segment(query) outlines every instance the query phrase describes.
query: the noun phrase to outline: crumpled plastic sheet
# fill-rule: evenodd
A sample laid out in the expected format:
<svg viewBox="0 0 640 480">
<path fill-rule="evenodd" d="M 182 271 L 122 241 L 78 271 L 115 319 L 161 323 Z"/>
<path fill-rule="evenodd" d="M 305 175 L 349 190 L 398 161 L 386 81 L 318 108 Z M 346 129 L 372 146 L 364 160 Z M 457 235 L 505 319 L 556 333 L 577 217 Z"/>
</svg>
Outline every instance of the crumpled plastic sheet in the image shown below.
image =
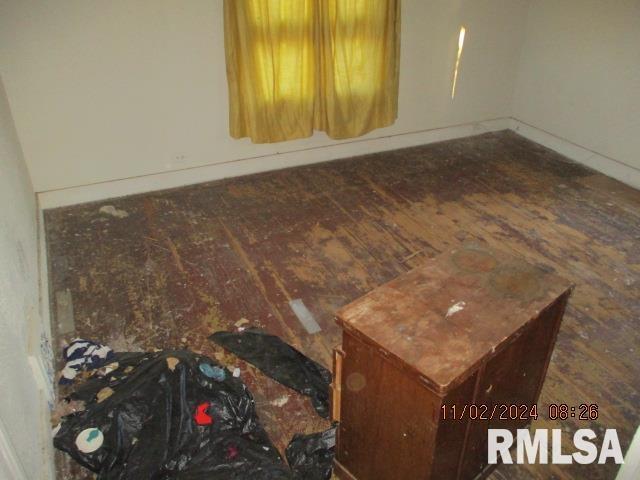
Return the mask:
<svg viewBox="0 0 640 480">
<path fill-rule="evenodd" d="M 69 398 L 86 401 L 86 410 L 63 417 L 54 439 L 55 447 L 66 452 L 82 465 L 96 473 L 99 480 L 126 479 L 150 479 L 215 480 L 248 479 L 265 480 L 326 478 L 328 457 L 334 454 L 329 442 L 322 443 L 314 435 L 295 438 L 287 452 L 292 469 L 286 465 L 258 420 L 253 399 L 245 384 L 225 369 L 225 376 L 209 374 L 223 367 L 207 357 L 184 350 L 147 353 L 115 353 L 118 368 L 105 376 L 92 378 L 80 386 Z M 99 447 L 88 448 L 81 438 L 88 428 L 100 430 L 87 436 Z M 198 410 L 201 414 L 211 419 L 211 424 L 199 424 L 196 419 Z M 312 458 L 323 459 L 314 471 Z"/>
<path fill-rule="evenodd" d="M 326 431 L 307 435 L 296 434 L 287 447 L 285 453 L 288 463 L 295 473 L 296 479 L 305 480 L 327 480 L 331 478 L 333 464 L 337 425 L 335 423 L 334 426 Z"/>
<path fill-rule="evenodd" d="M 310 359 L 278 337 L 257 329 L 248 329 L 238 333 L 221 331 L 213 334 L 208 338 L 233 353 L 242 359 L 252 364 L 268 376 L 288 387 L 310 397 L 313 406 L 318 414 L 324 418 L 329 418 L 329 387 L 332 380 L 331 372 L 316 362 Z"/>
</svg>

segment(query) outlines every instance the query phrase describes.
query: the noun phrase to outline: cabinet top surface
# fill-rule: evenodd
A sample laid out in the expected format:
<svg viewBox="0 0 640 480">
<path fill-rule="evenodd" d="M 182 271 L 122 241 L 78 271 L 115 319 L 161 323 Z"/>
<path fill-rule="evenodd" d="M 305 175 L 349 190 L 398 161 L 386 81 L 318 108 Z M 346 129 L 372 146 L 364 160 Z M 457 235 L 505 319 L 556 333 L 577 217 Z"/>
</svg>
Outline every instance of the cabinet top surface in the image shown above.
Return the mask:
<svg viewBox="0 0 640 480">
<path fill-rule="evenodd" d="M 526 324 L 570 288 L 569 282 L 552 273 L 546 268 L 526 263 L 522 260 L 485 247 L 467 245 L 432 258 L 422 266 L 405 273 L 337 311 L 337 320 L 345 329 L 357 331 L 362 337 L 396 357 L 423 376 L 439 391 L 446 390 L 514 335 Z"/>
</svg>

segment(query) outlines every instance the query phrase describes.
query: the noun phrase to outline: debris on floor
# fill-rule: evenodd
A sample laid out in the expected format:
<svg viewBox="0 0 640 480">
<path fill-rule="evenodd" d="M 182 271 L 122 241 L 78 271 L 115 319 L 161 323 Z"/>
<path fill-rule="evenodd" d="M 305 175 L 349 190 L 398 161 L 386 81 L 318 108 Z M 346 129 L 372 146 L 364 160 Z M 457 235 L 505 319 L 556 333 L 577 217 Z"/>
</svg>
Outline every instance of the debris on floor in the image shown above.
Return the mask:
<svg viewBox="0 0 640 480">
<path fill-rule="evenodd" d="M 242 327 L 250 323 L 248 319 L 244 318 L 242 318 L 236 322 L 235 323 L 234 325 L 238 328 L 245 328 L 247 327 Z"/>
<path fill-rule="evenodd" d="M 331 372 L 286 343 L 278 337 L 267 333 L 259 329 L 251 328 L 238 333 L 220 331 L 211 335 L 209 339 L 256 367 L 268 376 L 282 384 L 311 398 L 312 404 L 318 414 L 325 419 L 329 417 L 329 387 L 332 377 Z"/>
<path fill-rule="evenodd" d="M 124 210 L 118 209 L 112 205 L 105 205 L 105 206 L 100 207 L 99 212 L 105 214 L 110 215 L 117 218 L 125 218 L 129 216 L 128 212 Z"/>
<path fill-rule="evenodd" d="M 66 399 L 56 403 L 51 411 L 51 419 L 52 425 L 58 425 L 63 417 L 86 409 L 85 402 L 81 401 L 73 401 L 69 399 Z"/>
<path fill-rule="evenodd" d="M 63 350 L 63 358 L 66 363 L 59 380 L 59 384 L 69 384 L 73 382 L 80 371 L 87 370 L 94 370 L 109 364 L 113 361 L 114 353 L 110 347 L 98 344 L 84 339 L 76 338 L 67 346 Z"/>
<path fill-rule="evenodd" d="M 463 310 L 464 310 L 465 306 L 466 306 L 466 302 L 463 301 L 459 301 L 453 305 L 449 308 L 445 317 L 446 318 L 447 318 Z"/>
<path fill-rule="evenodd" d="M 302 299 L 294 299 L 289 302 L 291 308 L 300 322 L 309 334 L 314 334 L 320 332 L 321 328 L 309 310 L 304 303 Z"/>
<path fill-rule="evenodd" d="M 274 406 L 281 407 L 287 404 L 289 400 L 289 395 L 284 395 L 282 396 L 277 398 L 270 402 L 270 404 Z"/>
<path fill-rule="evenodd" d="M 96 473 L 99 480 L 156 478 L 161 479 L 254 479 L 325 480 L 330 478 L 336 428 L 310 435 L 296 435 L 286 450 L 287 464 L 272 443 L 257 417 L 254 399 L 243 381 L 230 373 L 226 368 L 207 357 L 184 349 L 153 352 L 111 352 L 111 360 L 119 366 L 102 376 L 96 374 L 77 386 L 67 398 L 66 402 L 84 402 L 85 409 L 65 416 L 54 430 L 54 446 L 68 454 L 80 464 Z"/>
</svg>

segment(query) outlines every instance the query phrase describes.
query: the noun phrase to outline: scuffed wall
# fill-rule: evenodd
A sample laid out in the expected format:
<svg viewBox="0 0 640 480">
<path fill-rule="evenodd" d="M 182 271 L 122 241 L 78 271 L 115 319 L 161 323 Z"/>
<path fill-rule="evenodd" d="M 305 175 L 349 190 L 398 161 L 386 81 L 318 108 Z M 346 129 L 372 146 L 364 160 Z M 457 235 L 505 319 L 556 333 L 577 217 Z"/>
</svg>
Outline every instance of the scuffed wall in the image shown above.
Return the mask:
<svg viewBox="0 0 640 480">
<path fill-rule="evenodd" d="M 48 376 L 46 362 L 40 360 L 42 350 L 47 351 L 47 334 L 41 326 L 39 307 L 39 288 L 37 210 L 35 196 L 18 141 L 3 85 L 0 78 L 0 381 L 2 387 L 0 401 L 0 472 L 10 472 L 8 478 L 45 479 L 50 477 L 50 432 L 48 424 L 46 382 Z"/>
</svg>

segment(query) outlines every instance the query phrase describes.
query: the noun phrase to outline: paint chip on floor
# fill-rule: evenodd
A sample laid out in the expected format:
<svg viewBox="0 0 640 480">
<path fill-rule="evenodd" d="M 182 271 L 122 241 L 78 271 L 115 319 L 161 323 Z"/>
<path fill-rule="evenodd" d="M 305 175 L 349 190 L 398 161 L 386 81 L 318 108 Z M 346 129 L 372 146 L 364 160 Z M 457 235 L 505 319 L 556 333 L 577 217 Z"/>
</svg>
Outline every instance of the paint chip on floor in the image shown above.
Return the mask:
<svg viewBox="0 0 640 480">
<path fill-rule="evenodd" d="M 321 328 L 312 315 L 301 299 L 294 299 L 289 302 L 290 306 L 296 315 L 298 319 L 303 326 L 309 334 L 314 334 L 320 332 Z"/>
<path fill-rule="evenodd" d="M 282 396 L 270 402 L 272 406 L 282 407 L 289 402 L 289 395 L 282 395 Z"/>
<path fill-rule="evenodd" d="M 466 304 L 464 301 L 459 301 L 450 307 L 447 312 L 446 317 L 447 318 L 461 311 L 465 308 Z"/>
<path fill-rule="evenodd" d="M 128 212 L 127 211 L 118 209 L 112 205 L 105 205 L 99 209 L 99 212 L 105 214 L 113 216 L 117 218 L 125 218 L 129 216 Z"/>
<path fill-rule="evenodd" d="M 234 325 L 239 328 L 243 327 L 242 326 L 250 323 L 248 319 L 244 318 L 242 318 L 236 322 L 235 323 Z"/>
</svg>

